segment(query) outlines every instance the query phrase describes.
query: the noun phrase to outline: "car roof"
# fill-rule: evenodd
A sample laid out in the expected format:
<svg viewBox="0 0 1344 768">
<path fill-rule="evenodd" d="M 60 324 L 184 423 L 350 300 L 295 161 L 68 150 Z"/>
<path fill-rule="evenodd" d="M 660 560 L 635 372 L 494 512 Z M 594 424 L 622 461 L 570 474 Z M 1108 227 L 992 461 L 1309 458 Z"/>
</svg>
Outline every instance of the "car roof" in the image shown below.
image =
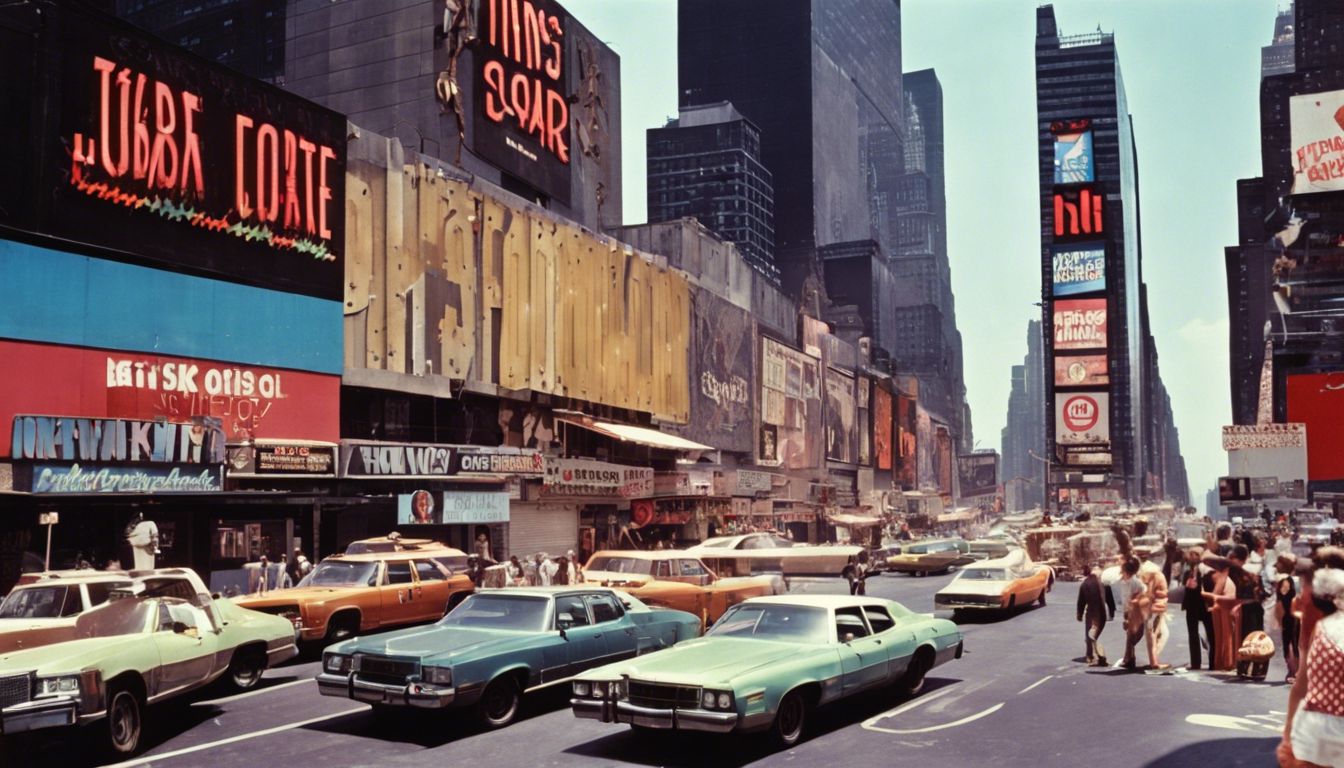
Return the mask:
<svg viewBox="0 0 1344 768">
<path fill-rule="evenodd" d="M 592 556 L 624 557 L 648 560 L 669 557 L 676 557 L 688 559 L 698 559 L 699 554 L 677 549 L 667 549 L 663 550 L 602 550 L 595 552 Z"/>
<path fill-rule="evenodd" d="M 575 585 L 537 586 L 521 588 L 513 587 L 490 589 L 479 589 L 473 594 L 482 595 L 503 595 L 537 597 L 550 597 L 561 594 L 580 592 L 584 593 L 599 592 L 616 594 L 618 590 L 594 584 L 579 584 Z"/>
<path fill-rule="evenodd" d="M 131 575 L 124 571 L 104 571 L 85 569 L 77 570 L 63 570 L 24 574 L 22 578 L 31 579 L 16 584 L 14 589 L 37 586 L 46 586 L 59 583 L 85 583 L 105 581 L 116 581 L 127 582 L 131 581 Z"/>
<path fill-rule="evenodd" d="M 801 606 L 826 608 L 830 609 L 868 605 L 885 605 L 888 601 L 883 598 L 828 594 L 824 595 L 795 594 L 791 595 L 765 596 L 751 598 L 743 602 Z"/>
<path fill-rule="evenodd" d="M 381 552 L 367 552 L 356 554 L 346 554 L 340 553 L 331 555 L 321 561 L 354 562 L 376 562 L 388 560 L 405 560 L 409 558 L 438 557 L 465 557 L 466 553 L 460 550 L 443 545 L 437 546 Z"/>
</svg>

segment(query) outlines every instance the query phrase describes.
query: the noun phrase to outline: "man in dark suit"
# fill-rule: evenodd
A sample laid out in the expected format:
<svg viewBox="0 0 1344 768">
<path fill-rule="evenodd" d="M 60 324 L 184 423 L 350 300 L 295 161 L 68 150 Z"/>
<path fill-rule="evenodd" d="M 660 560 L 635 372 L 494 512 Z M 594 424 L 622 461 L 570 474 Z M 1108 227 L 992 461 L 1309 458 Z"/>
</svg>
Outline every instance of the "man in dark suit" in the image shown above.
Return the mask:
<svg viewBox="0 0 1344 768">
<path fill-rule="evenodd" d="M 1080 585 L 1077 603 L 1077 620 L 1085 623 L 1086 660 L 1089 666 L 1105 666 L 1109 665 L 1099 639 L 1108 619 L 1114 619 L 1115 603 L 1111 588 L 1101 584 L 1098 568 L 1093 567 Z"/>
</svg>

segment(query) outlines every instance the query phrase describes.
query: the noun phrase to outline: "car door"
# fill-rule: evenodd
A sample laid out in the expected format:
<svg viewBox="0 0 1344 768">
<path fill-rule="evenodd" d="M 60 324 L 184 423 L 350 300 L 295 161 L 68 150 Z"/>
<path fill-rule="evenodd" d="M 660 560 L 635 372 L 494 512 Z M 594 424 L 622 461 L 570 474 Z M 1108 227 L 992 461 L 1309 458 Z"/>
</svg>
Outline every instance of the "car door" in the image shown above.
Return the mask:
<svg viewBox="0 0 1344 768">
<path fill-rule="evenodd" d="M 842 690 L 845 695 L 882 684 L 888 677 L 888 654 L 885 639 L 873 634 L 865 619 L 862 609 L 857 606 L 848 606 L 835 609 L 835 622 L 837 639 L 841 644 L 842 678 Z"/>
<path fill-rule="evenodd" d="M 886 682 L 895 682 L 907 669 L 916 647 L 916 638 L 915 633 L 899 625 L 886 608 L 879 605 L 865 605 L 862 609 L 876 640 L 880 640 L 887 653 Z"/>
<path fill-rule="evenodd" d="M 565 632 L 567 671 L 569 675 L 597 665 L 597 660 L 606 652 L 602 640 L 603 630 L 594 627 L 589 612 L 588 606 L 581 592 L 557 595 L 555 607 L 555 628 Z"/>
<path fill-rule="evenodd" d="M 192 688 L 203 684 L 209 680 L 214 670 L 217 636 L 205 626 L 205 617 L 188 603 L 161 601 L 158 605 L 158 624 L 151 638 L 160 656 L 160 665 L 157 671 L 157 681 L 152 695 L 160 695 Z"/>
<path fill-rule="evenodd" d="M 413 561 L 418 588 L 414 594 L 417 608 L 416 613 L 418 619 L 422 621 L 435 621 L 445 613 L 453 590 L 447 569 L 433 559 L 424 558 Z"/>
<path fill-rule="evenodd" d="M 382 626 L 410 623 L 415 620 L 419 606 L 414 604 L 416 582 L 411 562 L 407 560 L 388 560 L 383 563 L 384 573 L 380 588 L 378 586 L 380 614 L 377 619 L 377 625 Z"/>
<path fill-rule="evenodd" d="M 602 663 L 628 658 L 635 656 L 639 646 L 639 634 L 636 627 L 614 597 L 608 594 L 587 594 L 585 599 L 594 622 L 593 628 L 600 633 L 600 643 L 602 647 Z"/>
</svg>

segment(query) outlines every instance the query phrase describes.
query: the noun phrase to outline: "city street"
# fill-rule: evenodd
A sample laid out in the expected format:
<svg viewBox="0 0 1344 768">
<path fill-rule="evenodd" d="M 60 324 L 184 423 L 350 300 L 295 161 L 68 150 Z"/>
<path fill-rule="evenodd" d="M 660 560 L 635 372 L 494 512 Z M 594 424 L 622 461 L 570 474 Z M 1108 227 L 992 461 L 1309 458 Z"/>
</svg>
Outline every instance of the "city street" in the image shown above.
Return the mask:
<svg viewBox="0 0 1344 768">
<path fill-rule="evenodd" d="M 187 702 L 175 701 L 149 709 L 144 755 L 117 765 L 188 766 L 397 766 L 513 764 L 535 766 L 622 765 L 815 765 L 1074 766 L 1085 760 L 1109 766 L 1271 766 L 1287 694 L 1282 664 L 1275 661 L 1267 684 L 1240 682 L 1230 675 L 1178 671 L 1166 676 L 1087 668 L 1082 662 L 1081 626 L 1073 615 L 1077 584 L 1059 582 L 1046 605 L 1014 615 L 963 619 L 967 655 L 932 672 L 923 694 L 907 701 L 890 694 L 870 695 L 818 712 L 805 742 L 788 752 L 775 752 L 757 738 L 680 735 L 650 739 L 622 727 L 575 719 L 567 708 L 567 686 L 531 701 L 524 719 L 501 731 L 487 732 L 469 724 L 467 712 L 409 713 L 404 723 L 376 724 L 366 705 L 319 696 L 312 681 L 319 664 L 311 657 L 267 672 L 266 688 L 239 697 L 205 693 Z M 4 766 L 86 766 L 106 764 L 92 753 L 93 732 L 55 732 L 0 742 Z M 884 575 L 870 578 L 870 594 L 896 599 L 917 610 L 931 608 L 933 593 L 951 578 Z M 1183 617 L 1176 612 L 1166 661 L 1187 661 Z M 841 580 L 795 580 L 793 592 L 837 592 L 846 588 Z M 1113 661 L 1124 650 L 1119 626 L 1111 623 L 1103 640 Z"/>
</svg>

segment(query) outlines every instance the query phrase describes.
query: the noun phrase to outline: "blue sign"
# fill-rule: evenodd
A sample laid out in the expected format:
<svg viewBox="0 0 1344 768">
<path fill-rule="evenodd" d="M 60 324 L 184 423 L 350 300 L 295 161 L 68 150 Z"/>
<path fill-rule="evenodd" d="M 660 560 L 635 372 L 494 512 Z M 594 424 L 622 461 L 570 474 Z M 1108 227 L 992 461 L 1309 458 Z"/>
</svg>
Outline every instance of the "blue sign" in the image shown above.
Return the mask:
<svg viewBox="0 0 1344 768">
<path fill-rule="evenodd" d="M 1086 183 L 1095 181 L 1092 135 L 1091 131 L 1082 131 L 1077 133 L 1056 135 L 1054 146 L 1054 184 Z"/>
<path fill-rule="evenodd" d="M 1105 290 L 1106 286 L 1105 273 L 1106 253 L 1104 243 L 1092 243 L 1061 246 L 1055 246 L 1052 250 L 1053 272 L 1053 296 L 1067 296 Z"/>
<path fill-rule="evenodd" d="M 38 463 L 32 467 L 32 493 L 77 493 L 108 494 L 125 493 L 148 494 L 222 492 L 223 465 L 159 465 L 124 467 L 118 466 Z"/>
</svg>

